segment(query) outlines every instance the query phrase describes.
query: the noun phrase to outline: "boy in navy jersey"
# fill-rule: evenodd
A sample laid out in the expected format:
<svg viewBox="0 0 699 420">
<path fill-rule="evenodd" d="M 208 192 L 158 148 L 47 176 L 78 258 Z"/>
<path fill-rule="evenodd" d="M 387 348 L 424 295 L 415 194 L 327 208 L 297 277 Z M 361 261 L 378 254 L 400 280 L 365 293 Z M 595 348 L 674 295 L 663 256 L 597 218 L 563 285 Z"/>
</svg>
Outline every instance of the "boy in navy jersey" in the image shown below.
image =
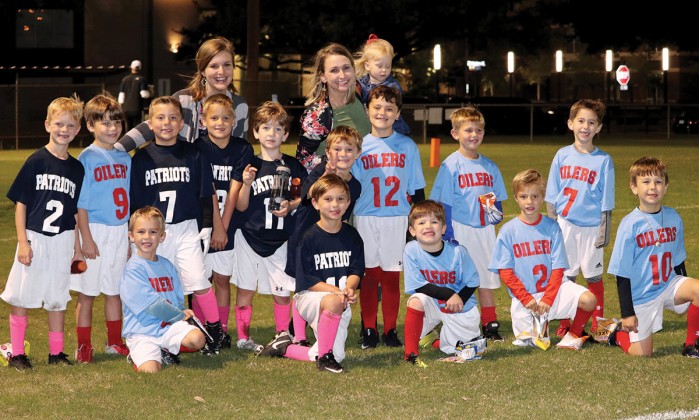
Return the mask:
<svg viewBox="0 0 699 420">
<path fill-rule="evenodd" d="M 45 128 L 49 136 L 48 144 L 32 154 L 21 168 L 7 195 L 15 204 L 15 220 L 18 242 L 15 258 L 4 291 L 0 297 L 11 306 L 9 321 L 13 353 L 8 365 L 18 370 L 33 369 L 25 352 L 24 345 L 29 309 L 43 307 L 48 311 L 49 364 L 72 364 L 63 350 L 64 346 L 64 318 L 67 302 L 71 299 L 69 291 L 71 261 L 82 260 L 79 237 L 75 228 L 78 202 L 84 175 L 83 165 L 68 153 L 68 147 L 79 131 L 84 105 L 77 96 L 56 98 L 48 107 Z"/>
<path fill-rule="evenodd" d="M 156 135 L 156 140 L 138 151 L 132 159 L 131 186 L 131 209 L 135 210 L 150 204 L 157 208 L 164 214 L 168 234 L 160 249 L 160 254 L 175 264 L 182 280 L 184 293 L 195 295 L 206 319 L 206 327 L 214 341 L 207 344 L 204 354 L 215 354 L 219 352 L 224 334 L 221 325 L 215 296 L 205 273 L 201 240 L 209 241 L 199 233 L 198 222 L 203 219 L 201 203 L 211 208 L 218 200 L 214 191 L 211 166 L 194 144 L 176 140 L 183 123 L 181 103 L 173 97 L 157 97 L 150 103 L 148 125 Z M 208 212 L 213 219 L 214 231 L 223 227 L 219 212 Z M 209 225 L 204 221 L 203 226 Z"/>
<path fill-rule="evenodd" d="M 282 356 L 293 359 L 308 361 L 316 360 L 318 370 L 340 374 L 344 369 L 340 363 L 345 358 L 345 343 L 351 316 L 350 305 L 358 300 L 355 293 L 364 270 L 363 245 L 361 237 L 351 225 L 341 222 L 349 204 L 349 188 L 344 180 L 332 173 L 321 177 L 311 188 L 312 205 L 320 214 L 320 220 L 305 231 L 295 251 L 296 283 L 296 293 L 294 297 L 300 316 L 311 325 L 318 339 L 311 349 L 305 346 L 291 343 L 291 337 L 284 333 L 278 335 L 260 354 L 271 356 Z"/>
<path fill-rule="evenodd" d="M 255 113 L 252 133 L 260 143 L 260 152 L 244 170 L 236 210 L 240 212 L 240 228 L 235 234 L 234 270 L 232 281 L 238 288 L 236 298 L 236 317 L 238 340 L 238 348 L 259 352 L 263 348 L 250 338 L 249 331 L 252 315 L 252 301 L 254 292 L 273 295 L 275 328 L 277 333 L 288 330 L 290 316 L 290 294 L 294 289 L 294 279 L 285 273 L 287 254 L 287 241 L 294 228 L 294 219 L 291 213 L 299 206 L 300 198 L 289 200 L 290 181 L 295 178 L 305 180 L 307 172 L 295 158 L 282 153 L 281 146 L 289 134 L 289 116 L 280 104 L 268 101 L 262 104 Z M 279 210 L 270 211 L 269 206 L 277 167 L 285 167 L 290 172 L 289 181 L 282 187 L 285 199 L 281 201 Z"/>
</svg>

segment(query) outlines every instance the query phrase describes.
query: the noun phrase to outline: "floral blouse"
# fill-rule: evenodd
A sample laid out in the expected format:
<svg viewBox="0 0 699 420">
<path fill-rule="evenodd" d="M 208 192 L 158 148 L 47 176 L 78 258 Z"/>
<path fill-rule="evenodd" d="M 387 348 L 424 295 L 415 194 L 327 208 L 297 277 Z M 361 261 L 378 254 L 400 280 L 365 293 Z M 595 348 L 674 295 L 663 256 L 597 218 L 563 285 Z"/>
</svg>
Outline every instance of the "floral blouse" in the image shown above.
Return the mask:
<svg viewBox="0 0 699 420">
<path fill-rule="evenodd" d="M 324 141 L 332 128 L 333 120 L 333 111 L 328 100 L 322 97 L 319 101 L 308 106 L 302 115 L 301 120 L 301 132 L 298 143 L 296 153 L 297 160 L 310 172 L 321 160 L 322 156 L 317 155 L 317 151 L 322 141 Z"/>
</svg>

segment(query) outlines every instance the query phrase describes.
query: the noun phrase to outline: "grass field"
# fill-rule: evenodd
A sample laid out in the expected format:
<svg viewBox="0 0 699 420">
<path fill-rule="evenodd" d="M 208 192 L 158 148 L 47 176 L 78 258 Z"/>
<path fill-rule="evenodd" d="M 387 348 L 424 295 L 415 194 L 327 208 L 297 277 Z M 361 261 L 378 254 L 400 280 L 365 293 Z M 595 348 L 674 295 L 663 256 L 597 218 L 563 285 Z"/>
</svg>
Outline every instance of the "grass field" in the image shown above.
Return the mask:
<svg viewBox="0 0 699 420">
<path fill-rule="evenodd" d="M 511 346 L 512 335 L 509 314 L 509 299 L 503 287 L 496 293 L 498 312 L 506 342 L 491 345 L 482 360 L 462 365 L 437 362 L 442 355 L 434 349 L 422 354 L 429 367 L 421 370 L 402 362 L 402 349 L 379 348 L 365 352 L 358 347 L 359 313 L 356 307 L 347 344 L 346 373 L 339 376 L 318 372 L 313 364 L 281 359 L 264 359 L 233 349 L 211 359 L 197 354 L 183 354 L 183 365 L 166 368 L 158 375 L 137 375 L 124 359 L 104 355 L 97 343 L 105 342 L 101 297 L 96 302 L 93 337 L 96 347 L 95 364 L 67 367 L 48 366 L 46 360 L 48 352 L 46 314 L 44 310 L 31 310 L 27 338 L 31 343 L 34 372 L 19 373 L 11 369 L 0 369 L 3 384 L 0 396 L 0 411 L 6 416 L 65 418 L 165 418 L 182 417 L 251 418 L 344 418 L 367 417 L 404 418 L 554 418 L 622 418 L 678 410 L 693 413 L 699 408 L 699 362 L 679 355 L 685 335 L 686 318 L 666 313 L 663 331 L 655 336 L 655 356 L 651 358 L 631 358 L 617 348 L 588 344 L 582 351 L 523 349 Z M 596 144 L 613 156 L 617 175 L 613 233 L 620 219 L 638 204 L 628 187 L 628 166 L 641 155 L 655 155 L 669 163 L 670 187 L 664 203 L 676 208 L 684 218 L 688 273 L 699 276 L 699 245 L 696 234 L 699 229 L 699 139 L 695 136 L 671 140 L 602 137 Z M 480 151 L 498 163 L 510 194 L 510 180 L 518 171 L 532 167 L 547 175 L 551 160 L 557 149 L 571 142 L 569 137 L 537 139 L 532 144 L 526 138 L 487 138 Z M 16 243 L 12 203 L 6 199 L 0 200 L 0 291 L 4 286 L 13 259 Z M 274 336 L 270 296 L 256 296 L 251 336 L 264 343 Z M 1 151 L 0 156 L 0 191 L 4 197 L 21 164 L 31 151 Z M 619 310 L 614 278 L 605 274 L 607 315 L 618 316 Z M 75 342 L 74 301 L 69 303 L 66 319 L 66 353 L 73 355 Z M 0 303 L 0 342 L 9 341 L 8 304 Z M 429 146 L 420 145 L 429 193 L 437 168 L 429 168 Z M 441 159 L 456 149 L 455 142 L 442 139 Z M 517 214 L 514 200 L 504 202 L 506 221 Z M 401 338 L 405 299 L 398 319 Z M 604 254 L 607 261 L 612 251 L 608 247 Z M 293 154 L 291 144 L 285 151 Z"/>
</svg>

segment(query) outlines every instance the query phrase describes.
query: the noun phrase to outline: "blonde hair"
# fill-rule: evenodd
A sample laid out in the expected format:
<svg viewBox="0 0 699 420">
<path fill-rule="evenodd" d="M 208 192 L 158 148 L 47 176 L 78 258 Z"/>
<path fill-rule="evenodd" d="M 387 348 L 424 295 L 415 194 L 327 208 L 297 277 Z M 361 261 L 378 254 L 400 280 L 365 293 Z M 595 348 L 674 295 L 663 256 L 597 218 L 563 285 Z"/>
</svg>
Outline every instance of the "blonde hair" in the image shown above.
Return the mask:
<svg viewBox="0 0 699 420">
<path fill-rule="evenodd" d="M 234 120 L 235 118 L 235 113 L 234 104 L 232 100 L 227 95 L 223 94 L 215 94 L 206 99 L 204 102 L 202 110 L 205 117 L 212 105 L 218 105 L 222 106 L 228 110 L 232 113 Z"/>
<path fill-rule="evenodd" d="M 357 130 L 351 127 L 343 125 L 339 125 L 331 130 L 326 139 L 326 150 L 331 148 L 333 144 L 338 143 L 343 141 L 352 146 L 356 147 L 358 155 L 361 151 L 362 139 Z"/>
<path fill-rule="evenodd" d="M 195 59 L 197 70 L 187 87 L 188 91 L 191 93 L 194 101 L 199 101 L 206 96 L 205 78 L 203 74 L 211 61 L 217 54 L 223 51 L 229 52 L 234 62 L 235 56 L 233 44 L 228 39 L 218 36 L 205 41 L 199 48 L 196 54 Z M 232 93 L 237 93 L 232 80 L 227 89 Z"/>
<path fill-rule="evenodd" d="M 86 103 L 84 109 L 84 117 L 87 124 L 94 124 L 104 120 L 119 121 L 124 119 L 124 114 L 122 108 L 112 95 L 109 92 L 105 91 L 95 96 Z"/>
<path fill-rule="evenodd" d="M 262 125 L 269 122 L 277 122 L 282 125 L 282 126 L 287 134 L 290 128 L 290 119 L 284 107 L 277 102 L 267 101 L 258 107 L 253 117 L 253 129 L 256 133 Z"/>
<path fill-rule="evenodd" d="M 64 112 L 68 112 L 78 124 L 79 124 L 83 115 L 83 108 L 84 104 L 77 94 L 76 92 L 70 97 L 58 97 L 51 102 L 47 108 L 47 113 L 46 120 L 50 122 L 55 115 Z"/>
<path fill-rule="evenodd" d="M 413 226 L 414 222 L 419 219 L 433 214 L 437 220 L 442 224 L 446 224 L 446 216 L 444 207 L 439 203 L 433 200 L 424 200 L 413 205 L 409 214 L 409 226 Z"/>
<path fill-rule="evenodd" d="M 166 227 L 165 220 L 161 212 L 158 208 L 151 206 L 145 206 L 135 211 L 130 217 L 129 224 L 129 231 L 132 232 L 135 226 L 136 220 L 142 218 L 147 219 L 156 220 L 160 226 L 161 232 L 165 232 Z"/>
<path fill-rule="evenodd" d="M 367 74 L 364 64 L 370 60 L 385 56 L 389 56 L 392 60 L 395 55 L 393 46 L 386 40 L 377 38 L 375 39 L 370 37 L 362 49 L 355 55 L 359 56 L 355 62 L 356 74 L 357 79 Z"/>
<path fill-rule="evenodd" d="M 153 99 L 149 106 L 149 118 L 154 115 L 154 110 L 155 106 L 162 105 L 172 105 L 176 107 L 179 111 L 181 118 L 183 114 L 183 111 L 181 103 L 178 99 L 171 96 L 161 96 Z"/>
<path fill-rule="evenodd" d="M 471 122 L 478 124 L 481 128 L 485 128 L 485 120 L 483 114 L 474 106 L 468 105 L 470 106 L 463 107 L 453 112 L 450 117 L 453 130 L 458 130 L 464 123 Z"/>
<path fill-rule="evenodd" d="M 325 71 L 325 62 L 328 56 L 335 55 L 339 55 L 348 58 L 350 65 L 354 66 L 354 58 L 346 47 L 336 43 L 331 43 L 320 49 L 316 54 L 313 61 L 314 82 L 314 86 L 307 96 L 305 105 L 308 106 L 321 100 L 326 98 L 327 94 L 325 85 L 320 78 Z M 346 100 L 346 104 L 353 103 L 355 95 L 355 89 L 348 89 Z M 348 82 L 351 87 L 356 83 L 356 75 L 355 80 Z"/>
<path fill-rule="evenodd" d="M 527 169 L 515 175 L 513 179 L 513 194 L 516 196 L 518 192 L 525 187 L 531 185 L 536 185 L 540 187 L 542 195 L 545 194 L 546 184 L 544 179 L 541 174 L 537 171 L 533 169 Z"/>
<path fill-rule="evenodd" d="M 646 157 L 648 156 L 637 159 L 632 165 L 629 171 L 631 185 L 636 185 L 636 178 L 640 176 L 646 176 L 653 175 L 664 178 L 666 184 L 669 184 L 669 176 L 666 164 L 662 161 L 654 157 Z"/>
</svg>

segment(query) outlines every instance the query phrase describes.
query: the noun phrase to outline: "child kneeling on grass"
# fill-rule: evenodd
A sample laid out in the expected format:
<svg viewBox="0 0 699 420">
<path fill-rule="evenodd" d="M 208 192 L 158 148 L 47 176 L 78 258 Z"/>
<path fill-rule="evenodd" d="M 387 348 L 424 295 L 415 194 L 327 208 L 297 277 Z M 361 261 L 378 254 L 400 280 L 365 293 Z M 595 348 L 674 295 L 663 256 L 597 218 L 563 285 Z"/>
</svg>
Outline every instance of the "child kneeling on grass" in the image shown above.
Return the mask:
<svg viewBox="0 0 699 420">
<path fill-rule="evenodd" d="M 121 279 L 120 290 L 123 307 L 123 334 L 130 352 L 129 356 L 137 372 L 154 373 L 160 371 L 163 364 L 179 364 L 178 355 L 181 347 L 196 351 L 203 349 L 206 341 L 203 331 L 185 321 L 194 315 L 193 310 L 185 309 L 182 285 L 176 268 L 169 260 L 156 254 L 157 246 L 165 240 L 165 222 L 162 214 L 156 207 L 146 206 L 132 213 L 129 226 L 129 240 L 134 243 L 137 251 L 128 261 Z"/>
</svg>

